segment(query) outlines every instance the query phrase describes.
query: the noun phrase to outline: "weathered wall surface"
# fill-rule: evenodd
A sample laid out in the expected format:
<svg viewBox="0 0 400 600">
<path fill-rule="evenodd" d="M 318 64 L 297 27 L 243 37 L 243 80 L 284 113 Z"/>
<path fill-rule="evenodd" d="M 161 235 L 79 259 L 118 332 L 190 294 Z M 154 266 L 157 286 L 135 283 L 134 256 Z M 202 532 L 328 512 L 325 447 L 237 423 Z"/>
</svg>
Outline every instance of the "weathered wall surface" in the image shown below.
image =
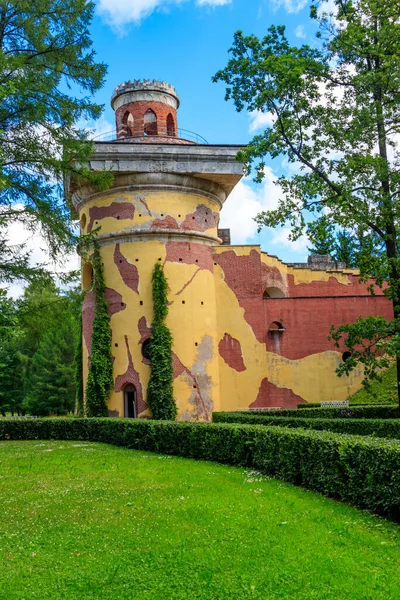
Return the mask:
<svg viewBox="0 0 400 600">
<path fill-rule="evenodd" d="M 337 378 L 335 370 L 342 360 L 343 349 L 339 350 L 327 339 L 331 325 L 350 323 L 360 316 L 379 314 L 391 318 L 391 306 L 378 287 L 374 297 L 367 292 L 367 284 L 361 284 L 351 270 L 323 271 L 290 267 L 275 257 L 260 252 L 259 246 L 233 246 L 214 248 L 215 276 L 217 295 L 221 398 L 221 410 L 234 410 L 238 408 L 278 406 L 293 407 L 302 402 L 344 399 L 361 387 L 362 369 L 358 369 L 348 377 Z M 263 299 L 263 293 L 267 290 L 282 297 Z"/>
<path fill-rule="evenodd" d="M 216 334 L 216 305 L 212 250 L 211 246 L 195 236 L 199 233 L 217 237 L 218 207 L 208 198 L 182 192 L 146 192 L 125 191 L 98 196 L 86 203 L 81 213 L 81 222 L 85 224 L 84 232 L 100 227 L 100 243 L 111 318 L 115 386 L 109 402 L 110 415 L 124 416 L 123 390 L 127 384 L 133 384 L 137 392 L 138 411 L 143 417 L 149 414 L 145 401 L 150 370 L 148 362 L 142 355 L 142 344 L 151 335 L 150 326 L 153 315 L 151 277 L 155 262 L 160 261 L 165 265 L 165 272 L 169 285 L 169 312 L 167 323 L 173 334 L 174 391 L 180 419 L 209 420 L 213 410 L 219 408 L 218 340 Z M 94 310 L 92 293 L 88 292 L 83 306 L 84 352 L 84 367 L 86 380 Z"/>
</svg>

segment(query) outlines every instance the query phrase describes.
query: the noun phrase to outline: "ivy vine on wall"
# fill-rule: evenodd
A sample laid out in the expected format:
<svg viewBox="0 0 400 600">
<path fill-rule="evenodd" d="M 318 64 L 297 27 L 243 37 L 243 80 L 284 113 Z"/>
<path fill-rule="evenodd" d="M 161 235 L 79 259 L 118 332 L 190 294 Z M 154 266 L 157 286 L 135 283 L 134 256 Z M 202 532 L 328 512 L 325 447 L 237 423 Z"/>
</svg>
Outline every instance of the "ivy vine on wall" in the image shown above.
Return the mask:
<svg viewBox="0 0 400 600">
<path fill-rule="evenodd" d="M 152 276 L 152 288 L 154 312 L 154 318 L 151 326 L 152 334 L 151 342 L 149 346 L 150 367 L 151 371 L 147 392 L 147 402 L 154 418 L 160 420 L 175 420 L 177 413 L 177 409 L 173 394 L 172 338 L 171 333 L 165 323 L 168 312 L 167 290 L 168 286 L 161 263 L 156 262 Z"/>
<path fill-rule="evenodd" d="M 93 289 L 95 304 L 95 311 L 93 323 L 91 354 L 89 364 L 89 371 L 86 386 L 86 415 L 92 417 L 108 416 L 107 402 L 114 384 L 113 375 L 112 342 L 112 336 L 110 326 L 110 317 L 108 311 L 108 306 L 105 296 L 105 286 L 102 263 L 99 248 L 95 242 L 92 258 L 93 276 Z"/>
<path fill-rule="evenodd" d="M 82 336 L 83 338 L 82 323 L 82 311 L 81 311 L 79 323 L 78 336 L 74 359 L 75 367 L 76 389 L 75 413 L 78 415 L 83 415 L 84 411 L 84 407 L 83 402 L 84 398 L 83 389 L 83 356 L 82 358 L 83 349 Z"/>
</svg>

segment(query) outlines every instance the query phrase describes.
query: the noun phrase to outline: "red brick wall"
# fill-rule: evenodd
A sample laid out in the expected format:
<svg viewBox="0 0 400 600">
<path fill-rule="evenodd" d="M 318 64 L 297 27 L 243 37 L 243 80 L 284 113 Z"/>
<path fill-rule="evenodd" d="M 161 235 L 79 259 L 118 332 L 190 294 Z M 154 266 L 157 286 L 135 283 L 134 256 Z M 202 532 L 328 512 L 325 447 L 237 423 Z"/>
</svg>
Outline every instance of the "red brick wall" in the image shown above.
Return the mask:
<svg viewBox="0 0 400 600">
<path fill-rule="evenodd" d="M 127 135 L 127 129 L 123 122 L 125 113 L 130 112 L 134 118 L 133 136 L 144 136 L 144 115 L 147 110 L 150 109 L 154 112 L 157 118 L 157 135 L 162 136 L 167 135 L 167 118 L 168 114 L 172 114 L 175 126 L 175 135 L 177 135 L 177 130 L 178 126 L 177 119 L 176 110 L 172 107 L 162 102 L 150 101 L 138 101 L 134 102 L 128 103 L 117 109 L 115 114 L 117 133 L 118 137 L 123 137 Z"/>
<path fill-rule="evenodd" d="M 359 277 L 351 274 L 347 274 L 349 285 L 341 284 L 334 275 L 330 276 L 328 281 L 316 281 L 295 285 L 293 275 L 288 275 L 288 295 L 291 297 L 306 297 L 325 296 L 363 296 L 368 294 L 367 289 L 368 285 L 373 284 L 372 279 L 367 283 L 359 283 Z M 382 295 L 383 293 L 379 287 L 375 286 L 375 295 Z"/>
<path fill-rule="evenodd" d="M 332 290 L 332 297 L 267 299 L 263 301 L 264 305 L 265 322 L 267 331 L 272 322 L 276 321 L 281 323 L 286 330 L 282 333 L 267 333 L 267 350 L 273 352 L 290 359 L 299 359 L 309 355 L 330 350 L 337 350 L 332 342 L 327 341 L 331 324 L 336 326 L 353 322 L 360 316 L 365 317 L 369 315 L 382 315 L 389 319 L 393 317 L 390 300 L 383 296 L 334 297 L 335 290 Z M 363 294 L 367 294 L 365 285 Z"/>
</svg>

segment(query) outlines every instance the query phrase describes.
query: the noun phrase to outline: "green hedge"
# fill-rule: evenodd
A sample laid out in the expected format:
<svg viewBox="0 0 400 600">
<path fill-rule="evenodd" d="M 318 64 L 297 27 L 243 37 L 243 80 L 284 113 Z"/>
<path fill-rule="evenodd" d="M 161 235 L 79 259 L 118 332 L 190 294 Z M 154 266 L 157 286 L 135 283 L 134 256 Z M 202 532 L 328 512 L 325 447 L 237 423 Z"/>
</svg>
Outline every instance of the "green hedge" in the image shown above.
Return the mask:
<svg viewBox="0 0 400 600">
<path fill-rule="evenodd" d="M 229 423 L 287 427 L 319 430 L 323 430 L 354 435 L 371 436 L 386 438 L 400 439 L 400 419 L 341 419 L 293 418 L 287 417 L 283 419 L 274 416 L 270 417 L 253 415 L 254 414 L 222 413 L 213 413 L 213 423 Z"/>
<path fill-rule="evenodd" d="M 277 417 L 332 418 L 362 418 L 385 419 L 400 418 L 400 412 L 398 406 L 390 405 L 367 405 L 365 406 L 357 406 L 345 408 L 309 408 L 305 410 L 301 409 L 269 410 L 259 411 L 239 411 L 229 414 L 241 414 L 259 416 L 263 416 L 267 418 L 272 416 Z"/>
<path fill-rule="evenodd" d="M 24 440 L 31 439 L 84 440 L 108 443 L 132 448 L 249 467 L 291 483 L 305 487 L 396 519 L 400 519 L 400 442 L 320 431 L 251 425 L 191 423 L 109 419 L 52 419 L 17 421 L 4 419 L 0 421 L 0 439 Z"/>
</svg>

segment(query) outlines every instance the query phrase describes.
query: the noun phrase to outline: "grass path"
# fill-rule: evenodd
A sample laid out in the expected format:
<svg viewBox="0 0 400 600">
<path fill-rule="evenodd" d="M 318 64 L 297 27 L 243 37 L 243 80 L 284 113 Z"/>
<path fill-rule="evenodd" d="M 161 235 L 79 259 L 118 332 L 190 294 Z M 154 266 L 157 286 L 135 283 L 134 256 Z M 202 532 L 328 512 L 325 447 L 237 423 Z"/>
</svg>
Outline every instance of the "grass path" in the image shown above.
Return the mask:
<svg viewBox="0 0 400 600">
<path fill-rule="evenodd" d="M 400 600 L 400 527 L 321 496 L 238 468 L 163 456 L 93 443 L 55 442 L 3 442 L 0 446 L 0 599 L 137 600 L 248 599 L 333 600 Z"/>
</svg>

